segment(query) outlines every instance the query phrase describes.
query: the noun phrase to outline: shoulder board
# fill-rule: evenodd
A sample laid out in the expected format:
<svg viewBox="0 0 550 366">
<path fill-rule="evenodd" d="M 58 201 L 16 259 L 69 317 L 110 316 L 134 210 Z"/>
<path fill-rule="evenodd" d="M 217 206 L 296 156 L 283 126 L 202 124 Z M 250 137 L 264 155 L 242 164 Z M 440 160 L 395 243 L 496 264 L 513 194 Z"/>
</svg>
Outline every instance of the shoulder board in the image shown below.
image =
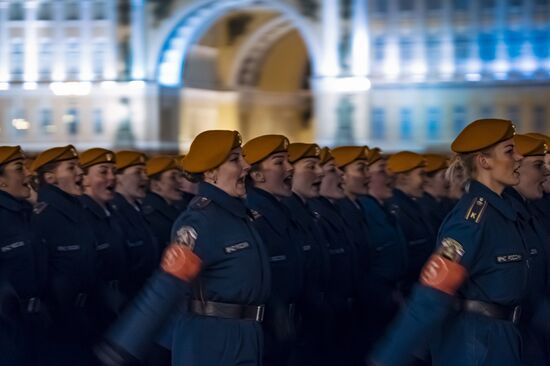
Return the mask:
<svg viewBox="0 0 550 366">
<path fill-rule="evenodd" d="M 143 206 L 142 210 L 143 214 L 147 215 L 152 213 L 156 210 L 150 205 L 147 205 Z"/>
<path fill-rule="evenodd" d="M 201 196 L 197 196 L 190 202 L 189 207 L 193 209 L 202 209 L 209 205 L 211 201 L 211 200 L 206 197 Z"/>
<path fill-rule="evenodd" d="M 254 220 L 257 220 L 261 218 L 262 217 L 261 213 L 258 212 L 258 211 L 251 209 L 249 209 L 249 212 L 251 216 Z"/>
<path fill-rule="evenodd" d="M 36 214 L 40 214 L 48 205 L 47 203 L 43 202 L 39 202 L 35 204 L 33 208 L 33 213 Z"/>
<path fill-rule="evenodd" d="M 466 213 L 465 218 L 468 221 L 472 221 L 476 223 L 479 223 L 481 219 L 484 214 L 487 204 L 487 200 L 485 198 L 481 197 L 475 197 Z"/>
</svg>

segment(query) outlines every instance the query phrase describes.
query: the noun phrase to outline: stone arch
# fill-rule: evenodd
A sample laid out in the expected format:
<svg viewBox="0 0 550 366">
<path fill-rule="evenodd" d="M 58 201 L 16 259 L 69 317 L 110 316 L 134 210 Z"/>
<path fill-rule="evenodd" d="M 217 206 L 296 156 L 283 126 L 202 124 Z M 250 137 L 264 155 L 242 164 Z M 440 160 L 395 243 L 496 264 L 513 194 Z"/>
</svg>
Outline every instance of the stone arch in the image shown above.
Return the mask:
<svg viewBox="0 0 550 366">
<path fill-rule="evenodd" d="M 157 37 L 158 42 L 151 43 L 158 45 L 156 49 L 152 50 L 149 62 L 149 73 L 162 87 L 181 87 L 183 83 L 183 75 L 186 57 L 191 46 L 222 16 L 230 11 L 239 10 L 245 7 L 266 9 L 276 11 L 291 22 L 298 31 L 303 39 L 310 56 L 313 76 L 317 74 L 319 60 L 321 60 L 319 40 L 312 28 L 311 22 L 304 17 L 293 7 L 280 1 L 270 0 L 207 0 L 194 3 L 180 10 L 162 27 Z"/>
</svg>

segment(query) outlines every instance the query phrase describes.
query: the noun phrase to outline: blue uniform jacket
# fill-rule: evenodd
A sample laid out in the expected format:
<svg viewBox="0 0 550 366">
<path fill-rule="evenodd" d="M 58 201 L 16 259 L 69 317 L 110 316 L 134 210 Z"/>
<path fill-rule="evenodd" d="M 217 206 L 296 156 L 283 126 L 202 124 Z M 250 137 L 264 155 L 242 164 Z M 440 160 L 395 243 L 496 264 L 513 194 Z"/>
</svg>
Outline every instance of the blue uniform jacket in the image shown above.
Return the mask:
<svg viewBox="0 0 550 366">
<path fill-rule="evenodd" d="M 354 202 L 347 197 L 340 200 L 336 201 L 336 205 L 347 229 L 355 249 L 356 257 L 356 261 L 358 266 L 357 289 L 359 299 L 364 303 L 368 302 L 371 295 L 368 288 L 366 287 L 367 275 L 370 266 L 369 247 L 370 234 L 368 230 L 363 210 L 358 201 Z"/>
<path fill-rule="evenodd" d="M 127 271 L 126 264 L 126 246 L 124 233 L 118 222 L 114 217 L 109 207 L 105 208 L 101 207 L 94 199 L 87 195 L 79 197 L 86 212 L 86 218 L 93 228 L 96 245 L 99 277 L 106 282 L 123 280 L 126 276 Z"/>
<path fill-rule="evenodd" d="M 550 339 L 550 297 L 548 283 L 549 255 L 550 243 L 542 224 L 535 214 L 535 209 L 532 203 L 526 200 L 513 188 L 506 188 L 505 195 L 518 214 L 518 227 L 522 235 L 525 244 L 529 251 L 530 271 L 528 295 L 525 300 L 522 309 L 521 329 L 524 334 L 524 357 L 526 365 L 541 365 L 550 363 L 550 351 L 545 343 Z"/>
<path fill-rule="evenodd" d="M 407 241 L 408 265 L 407 275 L 404 281 L 404 289 L 407 293 L 418 278 L 421 269 L 435 247 L 435 233 L 431 226 L 423 216 L 421 208 L 417 202 L 400 190 L 394 188 L 393 197 L 385 203 L 388 210 L 397 217 L 397 221 L 403 232 Z"/>
<path fill-rule="evenodd" d="M 129 279 L 128 274 L 125 237 L 118 221 L 113 215 L 109 205 L 104 208 L 97 203 L 93 198 L 87 195 L 79 196 L 86 213 L 86 219 L 92 227 L 94 234 L 96 244 L 97 258 L 98 286 L 97 293 L 97 303 L 98 311 L 95 317 L 102 332 L 116 316 L 125 304 L 127 299 L 122 294 L 120 286 Z"/>
<path fill-rule="evenodd" d="M 423 196 L 417 200 L 418 203 L 422 210 L 423 214 L 430 225 L 434 233 L 437 233 L 444 219 L 450 210 L 451 208 L 448 201 L 438 200 L 433 196 L 425 191 Z"/>
<path fill-rule="evenodd" d="M 400 283 L 406 274 L 407 262 L 407 244 L 404 236 L 394 217 L 374 197 L 367 195 L 359 198 L 367 224 L 369 235 L 369 266 L 366 275 L 365 287 L 370 296 L 366 330 L 368 336 L 366 347 L 372 346 L 384 333 L 389 324 L 398 312 L 400 305 Z"/>
<path fill-rule="evenodd" d="M 0 191 L 0 224 L 1 228 L 0 235 L 0 273 L 1 279 L 10 282 L 21 301 L 33 297 L 40 297 L 45 289 L 47 276 L 47 250 L 33 233 L 30 222 L 33 207 L 25 201 L 18 200 L 7 193 Z"/>
<path fill-rule="evenodd" d="M 71 195 L 52 185 L 41 186 L 38 192 L 38 203 L 32 217 L 32 228 L 48 250 L 49 274 L 48 289 L 50 300 L 54 301 L 54 307 L 58 312 L 58 316 L 64 318 L 63 309 L 72 307 L 79 293 L 89 294 L 95 291 L 97 283 L 97 254 L 94 230 L 88 221 L 86 213 L 77 197 Z"/>
<path fill-rule="evenodd" d="M 187 210 L 181 215 L 173 226 L 172 239 L 177 242 L 195 236 L 192 247 L 203 262 L 203 268 L 199 276 L 192 285 L 191 297 L 198 300 L 211 301 L 248 305 L 266 304 L 270 293 L 271 276 L 267 251 L 255 227 L 243 200 L 231 196 L 213 185 L 204 182 L 199 185 L 199 194 L 190 204 Z M 173 361 L 175 366 L 216 365 L 224 366 L 241 365 L 257 365 L 261 363 L 263 343 L 262 329 L 259 323 L 250 320 L 230 319 L 201 316 L 187 311 L 181 318 L 175 328 L 174 333 Z"/>
<path fill-rule="evenodd" d="M 531 202 L 534 208 L 535 214 L 542 223 L 545 230 L 550 238 L 550 193 L 545 193 L 541 199 Z"/>
<path fill-rule="evenodd" d="M 328 296 L 334 307 L 340 308 L 350 300 L 353 300 L 357 294 L 358 265 L 356 252 L 343 219 L 336 206 L 322 196 L 308 201 L 308 205 L 310 206 L 325 237 L 329 244 L 329 250 L 331 273 L 329 280 L 329 291 Z"/>
<path fill-rule="evenodd" d="M 297 195 L 294 193 L 289 197 L 284 199 L 283 202 L 287 207 L 291 216 L 293 221 L 297 226 L 304 258 L 304 272 L 303 301 L 307 304 L 306 306 L 314 311 L 320 311 L 324 306 L 325 299 L 328 288 L 328 283 L 330 276 L 330 268 L 329 245 L 316 222 L 313 214 L 307 204 Z"/>
<path fill-rule="evenodd" d="M 128 202 L 121 194 L 117 193 L 111 204 L 114 216 L 122 229 L 125 236 L 126 250 L 127 256 L 128 280 L 121 284 L 121 288 L 126 295 L 130 298 L 135 295 L 159 264 L 160 256 L 158 245 L 154 236 L 142 214 L 140 207 L 135 207 Z"/>
<path fill-rule="evenodd" d="M 290 219 L 290 213 L 284 205 L 274 196 L 268 192 L 259 188 L 247 187 L 247 193 L 246 204 L 254 216 L 254 225 L 261 237 L 268 254 L 271 268 L 271 294 L 267 304 L 264 325 L 266 344 L 266 360 L 278 358 L 277 363 L 284 362 L 290 351 L 289 343 L 296 341 L 296 305 L 303 290 L 303 261 L 301 235 L 294 223 Z"/>
<path fill-rule="evenodd" d="M 0 336 L 0 365 L 15 365 L 39 364 L 39 360 L 33 358 L 37 357 L 36 344 L 41 341 L 43 326 L 23 320 L 27 311 L 34 311 L 30 306 L 36 303 L 34 298 L 42 298 L 46 287 L 47 273 L 47 252 L 42 242 L 38 241 L 33 233 L 30 223 L 33 206 L 25 201 L 19 200 L 4 191 L 0 191 Z"/>
<path fill-rule="evenodd" d="M 143 214 L 159 245 L 160 254 L 162 253 L 170 241 L 171 229 L 175 221 L 181 212 L 181 209 L 173 205 L 168 204 L 164 198 L 153 192 L 148 192 L 143 202 Z"/>
<path fill-rule="evenodd" d="M 522 241 L 522 236 L 517 228 L 518 220 L 517 213 L 507 200 L 498 195 L 477 181 L 472 181 L 468 191 L 443 222 L 438 238 L 438 243 L 447 238 L 455 239 L 462 246 L 464 254 L 460 262 L 470 274 L 454 297 L 431 287 L 417 285 L 406 308 L 401 314 L 390 333 L 373 357 L 380 365 L 407 365 L 414 350 L 428 340 L 431 344 L 433 365 L 457 366 L 462 365 L 508 365 L 512 366 L 521 365 L 521 337 L 517 326 L 511 322 L 464 311 L 452 311 L 457 298 L 482 301 L 505 306 L 516 306 L 523 302 L 527 293 L 529 252 Z"/>
</svg>

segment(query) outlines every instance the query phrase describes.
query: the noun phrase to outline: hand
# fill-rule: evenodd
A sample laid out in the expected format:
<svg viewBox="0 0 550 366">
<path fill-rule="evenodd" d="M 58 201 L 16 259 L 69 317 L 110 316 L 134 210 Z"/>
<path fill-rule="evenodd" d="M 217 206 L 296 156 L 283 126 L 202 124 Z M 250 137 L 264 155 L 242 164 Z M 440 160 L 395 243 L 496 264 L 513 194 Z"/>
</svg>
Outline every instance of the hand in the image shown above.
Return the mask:
<svg viewBox="0 0 550 366">
<path fill-rule="evenodd" d="M 161 268 L 166 272 L 180 279 L 185 282 L 191 282 L 196 278 L 200 271 L 202 262 L 198 256 L 188 247 L 183 245 L 172 243 L 166 248 L 161 261 Z"/>
</svg>

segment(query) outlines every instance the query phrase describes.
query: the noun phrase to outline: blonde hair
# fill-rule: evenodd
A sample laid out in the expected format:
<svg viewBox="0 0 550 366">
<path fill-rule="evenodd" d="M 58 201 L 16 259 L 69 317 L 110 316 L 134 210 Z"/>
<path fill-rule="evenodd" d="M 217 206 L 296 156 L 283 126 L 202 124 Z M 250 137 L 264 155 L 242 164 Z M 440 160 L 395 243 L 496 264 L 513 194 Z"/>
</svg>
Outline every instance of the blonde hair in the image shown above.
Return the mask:
<svg viewBox="0 0 550 366">
<path fill-rule="evenodd" d="M 480 154 L 483 155 L 491 155 L 494 149 L 494 145 L 488 148 L 477 152 L 455 154 L 450 163 L 445 173 L 445 178 L 452 184 L 459 185 L 466 188 L 470 180 L 474 179 L 477 174 L 477 171 L 475 163 L 475 157 Z"/>
</svg>

